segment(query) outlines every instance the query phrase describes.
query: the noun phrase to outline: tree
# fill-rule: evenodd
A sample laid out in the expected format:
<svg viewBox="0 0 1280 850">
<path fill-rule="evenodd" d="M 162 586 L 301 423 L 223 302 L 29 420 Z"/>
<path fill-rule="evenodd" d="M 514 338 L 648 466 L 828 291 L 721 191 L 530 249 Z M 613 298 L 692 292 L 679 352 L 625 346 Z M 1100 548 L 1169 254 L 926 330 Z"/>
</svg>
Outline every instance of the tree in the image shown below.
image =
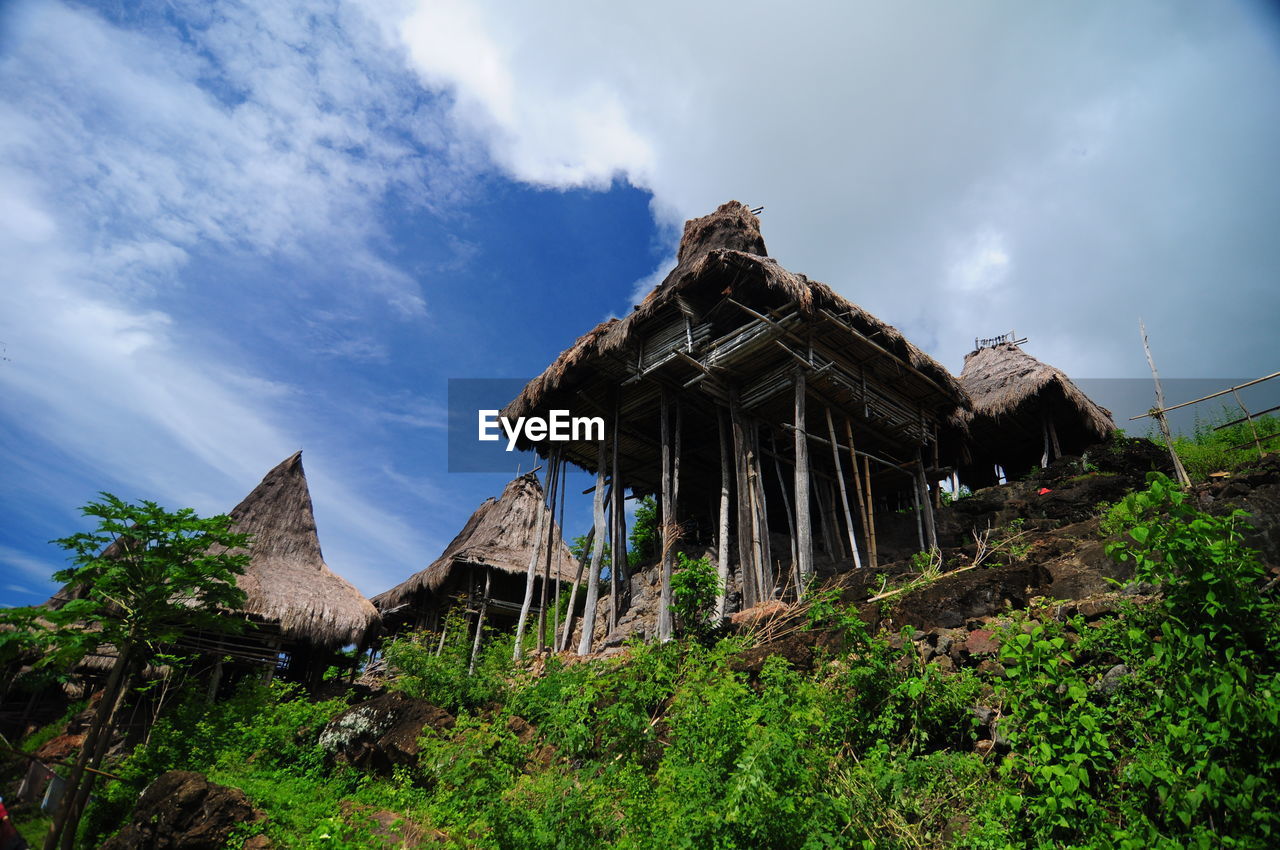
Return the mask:
<svg viewBox="0 0 1280 850">
<path fill-rule="evenodd" d="M 54 580 L 64 584 L 72 599 L 56 610 L 17 610 L 2 619 L 16 628 L 0 640 L 40 647 L 47 662 L 96 647 L 109 647 L 115 656 L 100 703 L 65 788 L 61 805 L 44 843 L 45 850 L 72 847 L 80 815 L 92 789 L 95 773 L 114 732 L 116 716 L 131 674 L 185 632 L 201 629 L 229 631 L 241 622 L 224 614 L 243 605 L 245 595 L 235 584 L 248 562 L 249 535 L 232 532 L 232 520 L 224 515 L 201 519 L 191 508 L 171 513 L 150 500 L 131 505 L 108 493 L 101 493 L 101 501 L 88 503 L 80 512 L 99 521 L 95 530 L 51 541 L 71 553 L 72 566 L 54 574 Z"/>
</svg>

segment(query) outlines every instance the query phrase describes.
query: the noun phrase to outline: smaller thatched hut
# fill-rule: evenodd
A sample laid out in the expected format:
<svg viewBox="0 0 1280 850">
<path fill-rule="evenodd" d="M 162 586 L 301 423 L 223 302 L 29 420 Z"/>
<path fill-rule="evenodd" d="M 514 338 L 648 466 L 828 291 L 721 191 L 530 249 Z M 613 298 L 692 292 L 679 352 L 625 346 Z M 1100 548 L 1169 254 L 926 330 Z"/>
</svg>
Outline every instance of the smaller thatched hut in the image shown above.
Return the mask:
<svg viewBox="0 0 1280 850">
<path fill-rule="evenodd" d="M 538 540 L 540 511 L 545 492 L 532 472 L 510 481 L 499 498 L 486 498 L 436 561 L 403 582 L 371 599 L 381 613 L 388 632 L 420 628 L 438 631 L 448 610 L 459 603 L 468 613 L 485 608 L 488 623 L 499 628 L 516 624 L 525 593 L 528 566 Z M 560 528 L 553 523 L 550 533 L 554 543 L 550 568 L 551 581 L 574 582 L 577 563 L 562 539 Z M 534 596 L 535 608 L 540 597 L 544 565 L 539 562 Z M 538 549 L 543 554 L 548 550 L 544 542 Z"/>
<path fill-rule="evenodd" d="M 235 532 L 251 534 L 248 565 L 237 583 L 247 596 L 239 615 L 248 619 L 247 628 L 238 634 L 191 632 L 179 639 L 179 649 L 232 659 L 232 665 L 253 667 L 314 684 L 342 646 L 366 644 L 381 623 L 376 608 L 350 583 L 333 572 L 324 561 L 317 534 L 310 494 L 299 450 L 276 466 L 230 513 Z M 77 597 L 79 589 L 73 585 L 61 589 L 46 605 L 56 608 Z M 86 659 L 88 670 L 107 667 L 113 658 L 109 650 Z M 117 542 L 102 553 L 109 557 Z"/>
<path fill-rule="evenodd" d="M 1106 439 L 1116 429 L 1110 413 L 1086 396 L 1062 371 L 1025 353 L 1016 342 L 1002 341 L 967 354 L 959 382 L 973 401 L 973 411 L 962 414 L 970 431 L 967 441 L 968 459 L 960 465 L 960 479 L 972 489 L 997 483 L 997 464 L 1008 478 L 1017 478 L 1064 455 L 1078 455 L 1091 445 Z"/>
</svg>

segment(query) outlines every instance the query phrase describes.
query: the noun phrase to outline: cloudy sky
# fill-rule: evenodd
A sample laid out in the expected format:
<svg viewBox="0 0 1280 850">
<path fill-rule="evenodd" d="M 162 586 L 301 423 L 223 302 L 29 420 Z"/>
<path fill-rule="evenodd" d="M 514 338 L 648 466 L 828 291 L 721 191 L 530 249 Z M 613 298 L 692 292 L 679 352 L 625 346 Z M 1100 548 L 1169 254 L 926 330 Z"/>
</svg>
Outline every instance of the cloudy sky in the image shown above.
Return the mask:
<svg viewBox="0 0 1280 850">
<path fill-rule="evenodd" d="M 893 324 L 955 371 L 974 338 L 1017 328 L 1032 353 L 1086 379 L 1145 375 L 1136 322 L 1145 318 L 1163 375 L 1187 378 L 1252 377 L 1276 370 L 1272 332 L 1280 315 L 1280 21 L 1268 6 L 1243 2 L 699 3 L 276 2 L 8 2 L 0 6 L 0 546 L 0 604 L 42 600 L 62 554 L 45 541 L 85 527 L 75 508 L 102 490 L 210 512 L 228 511 L 277 461 L 303 448 L 327 561 L 371 595 L 431 561 L 482 498 L 500 491 L 505 476 L 447 473 L 443 421 L 448 377 L 530 377 L 597 320 L 626 311 L 670 266 L 681 222 L 732 198 L 761 206 L 768 249 L 786 266 L 825 282 Z"/>
</svg>

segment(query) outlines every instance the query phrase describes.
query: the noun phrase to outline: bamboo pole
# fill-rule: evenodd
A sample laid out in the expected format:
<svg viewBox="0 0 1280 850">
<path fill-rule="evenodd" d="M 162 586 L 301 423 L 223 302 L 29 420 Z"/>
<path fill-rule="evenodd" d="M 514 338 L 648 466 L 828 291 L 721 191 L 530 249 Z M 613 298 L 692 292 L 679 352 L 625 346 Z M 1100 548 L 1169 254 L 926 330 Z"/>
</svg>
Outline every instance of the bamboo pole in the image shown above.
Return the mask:
<svg viewBox="0 0 1280 850">
<path fill-rule="evenodd" d="M 1245 415 L 1245 418 L 1248 422 L 1253 438 L 1259 454 L 1259 459 L 1264 458 L 1264 453 L 1258 432 L 1252 416 L 1244 404 L 1237 391 L 1233 388 L 1232 393 L 1237 403 Z"/>
<path fill-rule="evenodd" d="M 717 534 L 717 573 L 719 584 L 716 600 L 715 614 L 718 622 L 726 617 L 726 601 L 729 570 L 729 543 L 728 539 L 729 525 L 730 452 L 728 442 L 728 431 L 724 409 L 717 406 L 717 420 L 720 451 L 721 484 L 719 504 Z"/>
<path fill-rule="evenodd" d="M 674 521 L 674 511 L 672 485 L 672 449 L 670 419 L 670 403 L 668 390 L 663 388 L 660 398 L 661 480 L 662 498 L 661 503 L 662 543 L 660 595 L 658 617 L 658 638 L 663 642 L 671 639 L 673 630 L 671 606 L 671 582 L 674 554 L 670 539 Z"/>
<path fill-rule="evenodd" d="M 842 465 L 840 459 L 833 419 L 829 406 L 825 411 L 832 449 L 833 462 L 836 470 L 839 491 L 848 533 L 849 543 L 855 568 L 861 568 L 862 564 L 857 548 L 857 542 Z"/>
<path fill-rule="evenodd" d="M 552 606 L 553 624 L 551 636 L 553 645 L 560 629 L 560 616 L 559 601 L 562 592 L 561 585 L 562 567 L 558 567 L 555 572 L 555 588 L 554 601 Z M 565 513 L 565 502 L 567 490 L 567 480 L 563 477 L 559 489 L 559 526 L 563 528 Z M 554 555 L 558 554 L 554 539 L 549 543 L 550 549 L 549 562 L 554 560 Z M 553 530 L 555 527 L 555 514 L 553 514 Z M 566 467 L 562 472 L 562 477 L 567 471 Z"/>
<path fill-rule="evenodd" d="M 794 483 L 797 545 L 797 561 L 802 587 L 807 587 L 813 575 L 813 564 L 809 493 L 810 488 L 808 451 L 805 416 L 805 400 L 806 389 L 804 372 L 797 368 L 795 375 L 794 425 L 795 429 L 794 441 L 796 462 Z"/>
<path fill-rule="evenodd" d="M 787 521 L 789 540 L 789 548 L 791 559 L 789 567 L 794 577 L 797 561 L 796 534 L 791 502 L 780 462 L 775 437 L 770 432 L 771 452 L 774 468 L 782 497 Z"/>
<path fill-rule="evenodd" d="M 855 448 L 853 434 L 850 421 L 846 416 L 844 423 L 854 485 L 855 501 L 863 534 L 864 548 L 866 552 L 868 564 L 873 566 L 866 502 L 863 491 L 862 478 Z"/>
<path fill-rule="evenodd" d="M 606 530 L 605 525 L 605 497 L 606 449 L 605 444 L 602 440 L 598 445 L 597 478 L 593 502 L 593 521 L 594 543 L 591 555 L 591 563 L 587 580 L 587 593 L 582 622 L 582 631 L 578 648 L 578 655 L 588 655 L 592 650 L 599 592 L 599 576 L 602 562 Z"/>
<path fill-rule="evenodd" d="M 760 456 L 759 432 L 760 428 L 759 423 L 755 421 L 751 434 L 752 451 L 748 460 L 755 498 L 753 502 L 758 516 L 757 534 L 758 550 L 759 585 L 763 596 L 770 599 L 774 598 L 775 582 L 772 565 L 771 543 L 769 534 L 767 500 Z"/>
<path fill-rule="evenodd" d="M 863 470 L 866 494 L 866 500 L 868 527 L 868 538 L 870 550 L 869 560 L 872 568 L 878 566 L 878 545 L 876 532 L 874 508 L 874 501 L 872 489 L 872 480 L 870 470 L 870 461 L 868 457 L 863 455 Z"/>
<path fill-rule="evenodd" d="M 756 580 L 755 548 L 752 530 L 753 525 L 750 507 L 750 491 L 746 455 L 747 451 L 745 430 L 736 390 L 731 388 L 729 392 L 729 413 L 732 432 L 735 467 L 737 530 L 739 569 L 742 585 L 742 606 L 744 610 L 755 606 L 761 600 Z"/>
<path fill-rule="evenodd" d="M 476 625 L 476 630 L 469 662 L 469 675 L 473 674 L 482 640 L 482 632 L 489 602 L 491 581 L 491 568 L 486 568 L 484 590 Z"/>
<path fill-rule="evenodd" d="M 1162 387 L 1150 348 L 1147 334 L 1144 324 L 1140 318 L 1140 331 L 1147 360 L 1153 376 L 1156 394 L 1156 406 L 1150 413 L 1155 416 L 1165 441 L 1173 463 L 1178 480 L 1183 488 L 1189 488 L 1191 484 L 1189 477 L 1174 447 L 1172 435 L 1165 417 L 1166 411 Z"/>
<path fill-rule="evenodd" d="M 609 631 L 611 634 L 616 628 L 619 613 L 619 581 L 620 571 L 625 566 L 626 556 L 625 540 L 620 541 L 618 532 L 623 505 L 620 465 L 619 432 L 620 407 L 619 394 L 615 392 L 611 465 L 612 497 L 609 501 L 610 509 L 609 525 L 611 532 L 610 596 Z"/>
<path fill-rule="evenodd" d="M 926 538 L 929 549 L 936 549 L 938 545 L 935 520 L 933 513 L 932 501 L 930 497 L 929 485 L 925 475 L 922 450 L 917 465 L 917 480 L 920 493 L 920 497 L 924 507 L 923 514 Z"/>
<path fill-rule="evenodd" d="M 550 519 L 546 533 L 546 548 L 541 589 L 538 629 L 537 650 L 540 654 L 547 649 L 546 630 L 546 618 L 550 588 L 550 574 L 554 551 L 554 541 L 556 525 L 555 512 L 558 491 L 563 477 L 563 461 L 558 450 L 556 452 L 555 470 L 551 477 L 548 495 L 548 503 L 550 510 Z"/>
</svg>

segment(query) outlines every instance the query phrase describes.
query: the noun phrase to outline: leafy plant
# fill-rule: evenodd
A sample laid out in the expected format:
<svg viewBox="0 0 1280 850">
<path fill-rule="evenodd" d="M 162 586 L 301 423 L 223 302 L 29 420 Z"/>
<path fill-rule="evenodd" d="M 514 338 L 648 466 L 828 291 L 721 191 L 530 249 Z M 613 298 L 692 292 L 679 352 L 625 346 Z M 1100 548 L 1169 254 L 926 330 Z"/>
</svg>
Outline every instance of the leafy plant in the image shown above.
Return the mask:
<svg viewBox="0 0 1280 850">
<path fill-rule="evenodd" d="M 676 569 L 671 578 L 673 608 L 680 624 L 686 632 L 700 638 L 706 638 L 715 628 L 715 601 L 721 590 L 721 585 L 716 569 L 708 558 L 691 559 L 683 552 L 678 552 Z"/>
<path fill-rule="evenodd" d="M 653 562 L 659 555 L 660 536 L 658 532 L 659 519 L 657 501 L 651 496 L 643 496 L 638 500 L 635 511 L 635 520 L 629 532 L 630 551 L 628 563 L 633 570 Z"/>
</svg>

